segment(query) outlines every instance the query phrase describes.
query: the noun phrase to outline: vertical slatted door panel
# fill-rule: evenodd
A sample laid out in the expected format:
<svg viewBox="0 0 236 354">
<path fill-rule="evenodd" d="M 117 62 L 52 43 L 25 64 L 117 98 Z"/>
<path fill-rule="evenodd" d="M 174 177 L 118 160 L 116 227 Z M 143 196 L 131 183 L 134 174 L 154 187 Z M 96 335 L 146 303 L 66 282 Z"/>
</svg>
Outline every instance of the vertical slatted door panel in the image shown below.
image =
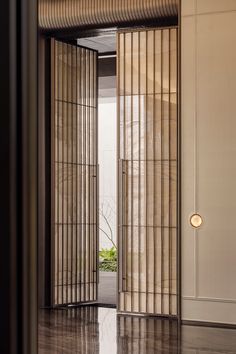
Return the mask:
<svg viewBox="0 0 236 354">
<path fill-rule="evenodd" d="M 176 285 L 177 273 L 177 124 L 177 28 L 168 29 L 154 29 L 129 32 L 118 32 L 117 40 L 118 92 L 119 168 L 119 267 L 119 311 L 145 313 L 176 316 L 177 312 L 177 289 Z"/>
<path fill-rule="evenodd" d="M 98 174 L 97 155 L 97 52 L 84 48 L 52 40 L 51 46 L 52 56 L 52 114 L 51 127 L 52 133 L 51 144 L 52 154 L 51 165 L 52 185 L 51 192 L 52 208 L 51 217 L 52 231 L 51 235 L 52 245 L 52 302 L 54 306 L 65 304 L 93 301 L 97 299 L 97 242 L 98 232 L 97 203 L 98 183 L 97 178 Z"/>
</svg>

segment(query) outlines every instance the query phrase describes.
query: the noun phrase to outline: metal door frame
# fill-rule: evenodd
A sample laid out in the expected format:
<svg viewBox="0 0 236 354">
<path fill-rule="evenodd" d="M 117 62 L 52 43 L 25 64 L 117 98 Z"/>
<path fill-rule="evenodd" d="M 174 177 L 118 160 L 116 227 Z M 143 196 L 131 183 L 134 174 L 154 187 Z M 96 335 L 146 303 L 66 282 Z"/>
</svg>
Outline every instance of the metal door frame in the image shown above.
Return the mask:
<svg viewBox="0 0 236 354">
<path fill-rule="evenodd" d="M 177 312 L 176 316 L 155 314 L 160 317 L 169 318 L 173 318 L 178 320 L 179 324 L 181 323 L 181 293 L 182 289 L 181 282 L 181 178 L 181 124 L 181 109 L 180 111 L 181 103 L 180 79 L 181 59 L 180 55 L 181 53 L 181 37 L 180 24 L 176 23 L 177 24 L 171 24 L 167 26 L 159 26 L 156 24 L 152 24 L 149 26 L 140 27 L 136 27 L 118 28 L 116 32 L 132 32 L 150 30 L 154 29 L 158 30 L 158 29 L 162 30 L 175 28 L 177 31 L 177 71 L 176 75 L 177 87 L 176 97 L 177 111 L 177 145 L 176 149 L 177 159 L 177 174 L 176 189 L 177 187 L 176 196 L 176 209 L 177 207 L 176 216 L 176 221 L 177 225 L 176 238 L 177 236 L 176 245 L 176 298 Z M 121 161 L 119 161 L 119 147 L 120 143 L 119 126 L 119 121 L 118 119 L 119 111 L 117 107 L 117 181 L 119 181 L 120 173 L 119 169 Z M 142 316 L 156 316 L 152 314 L 126 312 L 120 311 L 122 312 L 118 312 L 119 315 Z M 117 212 L 117 236 L 119 233 L 119 223 L 121 216 Z M 119 282 L 119 277 L 117 277 L 117 298 L 118 300 Z M 117 184 L 117 193 L 118 199 L 117 203 L 119 203 L 119 197 L 118 193 L 119 187 L 119 182 Z M 118 260 L 119 258 L 119 250 L 118 252 Z M 119 211 L 119 206 L 117 210 Z"/>
<path fill-rule="evenodd" d="M 94 75 L 95 81 L 95 85 L 93 88 L 94 98 L 90 98 L 92 88 L 91 83 L 90 70 L 89 71 L 89 82 L 86 86 L 83 92 L 85 96 L 80 96 L 81 99 L 85 99 L 87 101 L 87 94 L 89 94 L 89 100 L 94 100 L 94 107 L 87 106 L 87 102 L 84 103 L 76 103 L 75 113 L 77 119 L 78 109 L 83 113 L 83 133 L 87 137 L 83 136 L 83 145 L 81 145 L 81 149 L 87 154 L 81 156 L 82 161 L 77 163 L 77 168 L 79 165 L 79 171 L 76 172 L 76 187 L 77 183 L 78 173 L 81 174 L 81 181 L 79 186 L 82 188 L 80 192 L 84 191 L 81 195 L 80 206 L 83 205 L 83 217 L 87 218 L 83 222 L 82 218 L 81 221 L 77 226 L 77 215 L 76 218 L 76 229 L 80 223 L 80 229 L 81 233 L 85 233 L 84 232 L 90 224 L 84 224 L 89 216 L 90 219 L 91 213 L 90 215 L 91 201 L 90 194 L 87 194 L 87 189 L 88 187 L 90 192 L 91 183 L 95 183 L 91 179 L 92 178 L 96 177 L 96 182 L 95 182 L 96 189 L 95 193 L 96 201 L 94 199 L 94 205 L 98 203 L 98 160 L 98 155 L 97 153 L 98 149 L 97 145 L 98 139 L 98 119 L 97 121 L 98 113 L 98 100 L 97 96 L 98 88 L 97 83 L 97 79 Z M 70 304 L 81 304 L 81 302 L 66 301 L 64 304 L 62 297 L 62 303 L 54 305 L 54 280 L 55 274 L 54 270 L 55 264 L 54 237 L 55 231 L 54 232 L 55 223 L 53 219 L 55 214 L 55 179 L 53 174 L 55 162 L 55 153 L 54 149 L 55 149 L 54 143 L 55 139 L 54 125 L 52 123 L 51 126 L 51 191 L 51 256 L 51 306 L 64 306 Z M 82 260 L 79 267 L 83 275 L 84 280 L 81 284 L 81 287 L 79 286 L 80 280 L 76 286 L 80 287 L 79 294 L 80 292 L 80 297 L 86 297 L 87 292 L 85 288 L 89 287 L 89 297 L 91 297 L 90 288 L 92 283 L 96 283 L 96 291 L 92 290 L 93 296 L 97 297 L 98 289 L 98 269 L 96 269 L 96 276 L 94 275 L 94 271 L 91 267 L 91 259 L 89 257 L 89 269 L 87 269 L 87 262 Z M 76 48 L 76 56 L 81 64 L 80 54 L 86 55 L 86 63 L 89 63 L 89 69 L 90 69 L 91 59 L 91 53 L 95 53 L 92 60 L 93 66 L 93 71 L 95 68 L 95 72 L 97 75 L 97 52 L 94 50 L 80 46 L 74 43 L 68 43 L 63 41 L 57 40 L 52 39 L 52 50 L 54 50 L 54 45 L 58 42 L 63 50 L 63 44 L 67 49 L 71 47 L 71 65 L 72 63 L 72 48 Z M 98 208 L 96 207 L 95 213 L 92 214 L 96 220 L 96 224 L 91 224 L 91 226 L 96 226 L 96 230 L 92 237 L 87 240 L 86 236 L 81 241 L 79 237 L 80 248 L 80 252 L 91 252 L 91 245 L 96 245 L 94 252 L 96 252 L 96 261 L 94 257 L 92 263 L 96 264 L 96 268 L 98 268 L 98 254 L 97 250 L 98 242 L 98 230 L 99 226 L 98 221 Z M 91 109 L 95 112 L 93 116 L 94 122 L 96 122 L 96 126 L 93 127 L 97 130 L 93 133 L 96 135 L 96 147 L 94 144 L 93 151 L 96 153 L 92 155 L 96 160 L 94 165 L 87 164 L 87 160 L 90 162 L 91 157 L 91 145 L 90 135 L 92 131 L 87 129 L 91 129 L 90 123 L 91 117 L 89 112 L 89 128 L 88 128 L 87 124 L 87 109 Z M 52 77 L 51 84 L 51 118 L 53 122 L 55 119 L 55 106 L 54 108 L 56 98 L 54 97 L 55 89 L 54 85 L 55 79 L 55 73 L 51 72 Z M 81 73 L 80 81 L 88 79 L 87 78 L 86 74 L 83 70 L 79 72 Z M 88 275 L 90 280 L 91 273 L 93 274 L 92 278 L 97 280 L 95 281 L 89 281 L 87 285 L 87 277 Z M 69 102 L 67 97 L 67 102 L 64 103 L 73 106 L 73 111 L 71 111 L 71 115 L 73 114 L 74 110 L 73 102 Z M 97 172 L 94 177 L 94 172 L 92 173 L 91 167 L 95 167 Z M 72 282 L 70 286 L 71 288 L 71 299 L 72 301 L 73 286 Z M 68 247 L 69 243 L 68 234 L 68 230 L 67 232 L 66 242 Z M 53 61 L 50 66 L 55 70 L 56 66 Z M 87 302 L 96 301 L 94 300 L 83 300 L 82 303 Z M 78 149 L 78 141 L 76 135 L 76 149 Z M 68 106 L 66 109 L 67 120 L 68 118 Z M 81 158 L 76 154 L 76 161 Z M 77 85 L 76 88 L 76 102 L 78 97 L 77 94 Z M 76 130 L 78 133 L 78 123 L 76 123 Z M 73 259 L 72 249 L 69 253 Z M 77 277 L 77 266 L 78 266 L 76 261 L 76 279 Z M 73 194 L 73 181 L 72 184 L 72 192 L 71 197 Z M 70 268 L 69 266 L 66 270 L 67 274 Z M 67 90 L 68 90 L 68 79 L 66 82 L 67 86 Z M 54 61 L 54 56 L 53 54 L 51 60 Z M 72 87 L 71 85 L 71 95 L 73 94 Z M 77 53 L 77 49 L 79 49 L 81 53 Z M 67 182 L 67 194 L 69 187 Z M 72 239 L 75 236 L 71 236 L 71 242 L 73 242 Z M 76 204 L 76 215 L 78 211 Z M 64 298 L 64 293 L 62 289 L 62 295 Z M 68 131 L 67 132 L 67 138 L 69 138 Z M 89 144 L 89 146 L 84 146 L 84 144 Z M 77 244 L 77 237 L 76 240 L 76 247 L 78 247 Z M 71 268 L 73 263 L 71 259 Z M 67 301 L 69 298 L 67 295 L 66 297 Z M 67 161 L 68 159 L 68 151 L 67 153 Z M 63 267 L 63 259 L 62 261 L 62 269 Z M 71 101 L 74 98 L 71 96 Z M 64 243 L 61 247 L 64 248 Z M 72 84 L 72 79 L 70 79 L 71 83 Z M 71 276 L 71 282 L 72 280 L 72 274 Z M 84 60 L 85 57 L 81 58 Z M 84 288 L 82 285 L 84 283 Z M 87 59 L 88 52 L 89 54 Z M 82 150 L 79 152 L 82 153 Z M 78 151 L 75 153 L 78 154 Z M 86 155 L 89 154 L 89 157 Z M 96 238 L 96 243 L 95 240 L 95 236 Z M 89 245 L 86 243 L 89 242 Z M 87 91 L 89 88 L 89 92 Z M 87 250 L 87 246 L 89 247 Z M 68 91 L 67 92 L 68 97 Z M 73 152 L 72 155 L 73 158 Z M 67 251 L 68 254 L 68 248 Z M 77 295 L 77 289 L 76 292 Z"/>
<path fill-rule="evenodd" d="M 177 157 L 178 161 L 177 168 L 177 220 L 178 224 L 177 235 L 177 287 L 178 291 L 177 298 L 177 317 L 180 324 L 181 320 L 181 294 L 182 290 L 181 281 L 181 93 L 180 89 L 181 85 L 180 79 L 181 73 L 181 30 L 180 17 L 178 18 L 168 19 L 166 22 L 164 19 L 162 23 L 159 22 L 147 23 L 144 24 L 144 28 L 150 28 L 155 27 L 165 28 L 165 26 L 178 26 L 178 47 L 177 51 L 178 65 L 177 76 L 178 86 L 177 99 L 178 105 L 177 128 Z M 55 38 L 68 41 L 68 43 L 76 43 L 75 38 L 81 37 L 98 36 L 108 33 L 115 33 L 120 28 L 104 28 L 86 29 L 82 30 L 72 30 L 52 31 L 49 33 L 46 31 L 40 31 L 40 36 L 45 43 L 51 36 L 54 36 Z M 129 22 L 121 29 L 136 29 L 135 25 L 131 27 Z M 44 292 L 50 287 L 48 282 L 45 282 L 42 287 Z M 46 299 L 41 302 L 41 306 L 51 306 Z M 46 105 L 48 108 L 48 102 L 46 98 Z M 42 247 L 44 249 L 46 244 L 43 244 Z M 41 134 L 44 135 L 45 131 L 41 132 Z M 46 37 L 49 35 L 50 37 Z M 118 292 L 118 286 L 117 289 Z"/>
</svg>

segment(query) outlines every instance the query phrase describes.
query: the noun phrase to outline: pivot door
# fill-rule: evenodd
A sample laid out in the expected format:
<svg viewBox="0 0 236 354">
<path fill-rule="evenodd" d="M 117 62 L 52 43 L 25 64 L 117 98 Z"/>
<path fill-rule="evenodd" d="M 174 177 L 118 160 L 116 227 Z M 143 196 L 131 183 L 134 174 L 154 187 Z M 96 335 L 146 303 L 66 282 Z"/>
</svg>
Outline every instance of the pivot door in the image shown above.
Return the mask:
<svg viewBox="0 0 236 354">
<path fill-rule="evenodd" d="M 118 80 L 118 118 L 119 142 L 118 146 L 119 162 L 119 184 L 118 188 L 119 200 L 118 230 L 119 248 L 119 311 L 128 312 L 167 315 L 177 315 L 177 203 L 177 49 L 177 28 L 169 29 L 156 29 L 120 32 L 117 36 Z"/>
<path fill-rule="evenodd" d="M 51 218 L 51 250 L 52 302 L 53 306 L 93 301 L 97 299 L 98 266 L 98 217 L 97 213 L 98 195 L 97 124 L 97 52 L 81 47 L 52 40 L 51 45 L 51 70 L 52 74 L 51 81 L 52 92 L 51 115 L 51 147 L 52 151 L 51 162 L 51 199 L 52 203 Z"/>
</svg>

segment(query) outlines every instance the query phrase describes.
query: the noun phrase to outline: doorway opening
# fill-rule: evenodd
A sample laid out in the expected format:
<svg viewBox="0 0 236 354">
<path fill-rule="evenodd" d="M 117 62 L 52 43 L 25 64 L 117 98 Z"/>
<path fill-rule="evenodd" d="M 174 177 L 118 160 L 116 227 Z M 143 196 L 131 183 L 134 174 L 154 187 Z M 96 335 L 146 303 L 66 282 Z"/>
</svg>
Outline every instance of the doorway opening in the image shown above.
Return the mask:
<svg viewBox="0 0 236 354">
<path fill-rule="evenodd" d="M 52 160 L 51 164 L 52 186 L 51 244 L 52 264 L 52 306 L 76 306 L 90 303 L 116 305 L 119 312 L 141 313 L 176 317 L 178 313 L 177 275 L 178 271 L 177 186 L 177 114 L 177 43 L 178 33 L 176 28 L 155 29 L 151 28 L 137 30 L 121 30 L 116 33 L 101 34 L 97 37 L 81 38 L 74 44 L 55 40 L 51 40 L 52 124 Z"/>
<path fill-rule="evenodd" d="M 98 162 L 99 176 L 98 189 L 99 201 L 98 205 L 99 225 L 98 269 L 99 273 L 98 294 L 97 300 L 99 304 L 112 306 L 116 307 L 117 297 L 117 269 L 118 265 L 117 254 L 117 162 L 117 104 L 116 99 L 117 95 L 116 88 L 116 34 L 114 33 L 94 37 L 82 38 L 77 40 L 78 45 L 98 51 Z"/>
</svg>

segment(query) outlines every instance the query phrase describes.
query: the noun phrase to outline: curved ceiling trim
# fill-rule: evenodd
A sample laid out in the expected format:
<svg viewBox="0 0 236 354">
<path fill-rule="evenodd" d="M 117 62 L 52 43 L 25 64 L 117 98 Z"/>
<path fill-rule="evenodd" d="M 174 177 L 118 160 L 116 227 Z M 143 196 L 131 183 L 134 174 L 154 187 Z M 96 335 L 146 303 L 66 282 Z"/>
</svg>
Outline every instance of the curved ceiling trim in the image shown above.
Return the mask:
<svg viewBox="0 0 236 354">
<path fill-rule="evenodd" d="M 179 0 L 39 0 L 39 25 L 41 29 L 48 30 L 64 29 L 94 26 L 119 25 L 119 24 L 145 20 L 162 19 L 168 17 L 174 17 L 178 15 L 178 10 Z"/>
</svg>

